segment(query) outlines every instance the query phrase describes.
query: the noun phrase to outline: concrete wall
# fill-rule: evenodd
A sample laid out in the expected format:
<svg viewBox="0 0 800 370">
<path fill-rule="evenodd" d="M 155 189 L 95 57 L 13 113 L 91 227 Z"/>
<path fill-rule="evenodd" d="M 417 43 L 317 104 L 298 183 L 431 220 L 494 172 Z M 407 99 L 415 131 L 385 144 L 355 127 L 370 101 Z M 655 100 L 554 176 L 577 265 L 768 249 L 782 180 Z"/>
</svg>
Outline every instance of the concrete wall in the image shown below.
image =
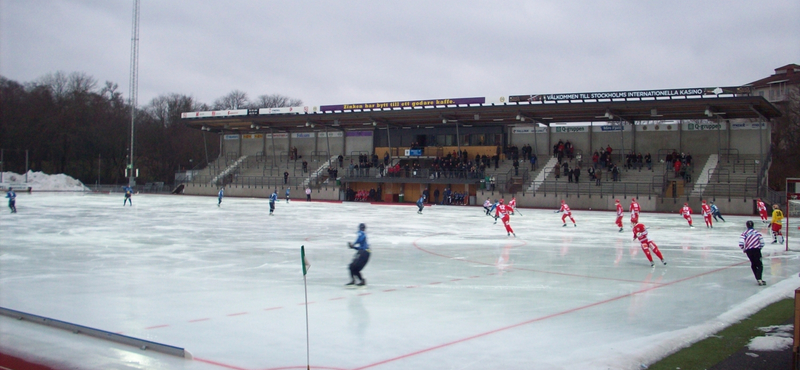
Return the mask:
<svg viewBox="0 0 800 370">
<path fill-rule="evenodd" d="M 651 153 L 655 159 L 659 149 L 674 149 L 678 151 L 691 153 L 695 156 L 715 154 L 721 149 L 736 148 L 741 155 L 753 155 L 766 152 L 770 143 L 770 125 L 762 124 L 763 130 L 757 130 L 758 124 L 740 120 L 731 122 L 725 121 L 707 121 L 675 123 L 663 123 L 643 125 L 637 125 L 635 132 L 630 125 L 626 124 L 623 132 L 612 126 L 593 126 L 591 133 L 588 127 L 551 127 L 549 132 L 544 128 L 527 130 L 516 128 L 509 131 L 509 142 L 519 147 L 528 144 L 537 149 L 537 155 L 551 155 L 553 147 L 559 140 L 570 141 L 577 151 L 582 151 L 585 156 L 610 145 L 616 153 L 620 153 L 624 147 L 626 153 L 631 150 L 643 153 Z"/>
<path fill-rule="evenodd" d="M 229 185 L 225 187 L 225 197 L 239 197 L 262 198 L 268 198 L 275 189 L 271 186 L 245 187 Z M 188 195 L 208 196 L 217 198 L 219 187 L 203 184 L 186 184 L 184 190 L 183 194 Z M 331 187 L 325 187 L 318 189 L 312 189 L 312 200 L 339 200 L 339 188 L 333 186 Z M 298 187 L 292 187 L 291 193 L 292 199 L 303 201 L 305 200 L 305 190 Z M 284 199 L 285 194 L 284 190 L 279 189 L 279 199 Z"/>
</svg>

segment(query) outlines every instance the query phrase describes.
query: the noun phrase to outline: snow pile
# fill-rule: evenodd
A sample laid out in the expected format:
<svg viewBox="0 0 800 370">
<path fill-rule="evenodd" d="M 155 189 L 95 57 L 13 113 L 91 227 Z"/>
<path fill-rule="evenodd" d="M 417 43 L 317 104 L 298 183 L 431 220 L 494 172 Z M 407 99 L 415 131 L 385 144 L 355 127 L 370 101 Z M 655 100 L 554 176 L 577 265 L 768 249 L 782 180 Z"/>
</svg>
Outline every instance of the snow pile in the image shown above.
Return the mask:
<svg viewBox="0 0 800 370">
<path fill-rule="evenodd" d="M 34 191 L 87 191 L 91 190 L 78 180 L 64 174 L 49 175 L 42 172 L 38 172 L 28 171 L 27 176 L 27 184 L 25 174 L 18 174 L 11 172 L 2 172 L 2 187 L 7 188 L 10 186 L 24 188 L 29 187 Z"/>
<path fill-rule="evenodd" d="M 765 332 L 765 336 L 756 337 L 752 339 L 748 345 L 748 349 L 754 351 L 782 351 L 792 346 L 793 342 L 793 325 L 789 325 L 771 326 L 758 329 Z"/>
</svg>

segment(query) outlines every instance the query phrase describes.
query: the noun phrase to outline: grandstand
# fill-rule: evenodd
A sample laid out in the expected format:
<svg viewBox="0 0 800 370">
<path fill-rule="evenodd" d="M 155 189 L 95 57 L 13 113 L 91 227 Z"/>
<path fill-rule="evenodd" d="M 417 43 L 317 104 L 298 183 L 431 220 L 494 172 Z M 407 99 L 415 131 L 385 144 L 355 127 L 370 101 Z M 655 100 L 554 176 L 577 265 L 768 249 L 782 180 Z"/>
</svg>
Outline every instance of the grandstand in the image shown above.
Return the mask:
<svg viewBox="0 0 800 370">
<path fill-rule="evenodd" d="M 567 198 L 574 209 L 611 209 L 608 198 L 643 198 L 642 210 L 677 211 L 677 205 L 687 202 L 698 207 L 701 199 L 726 200 L 720 207 L 730 213 L 752 213 L 752 197 L 764 197 L 769 153 L 770 124 L 763 124 L 781 113 L 761 96 L 751 96 L 747 87 L 652 91 L 522 96 L 509 96 L 506 104 L 485 104 L 485 97 L 404 102 L 370 105 L 304 107 L 291 110 L 302 114 L 266 113 L 262 110 L 186 113 L 183 121 L 191 127 L 219 133 L 223 155 L 201 169 L 181 177 L 185 194 L 213 194 L 224 185 L 228 196 L 267 196 L 277 188 L 313 189 L 315 199 L 344 200 L 352 198 L 347 194 L 371 193 L 370 201 L 413 202 L 427 190 L 429 197 L 449 191 L 465 195 L 465 203 L 477 204 L 479 199 L 516 196 L 521 207 L 555 207 L 558 198 Z M 611 161 L 620 171 L 616 182 L 608 168 L 597 168 L 601 181 L 590 180 L 587 169 L 594 166 L 590 154 L 612 148 Z M 668 156 L 684 152 L 694 154 L 691 164 L 677 175 Z M 578 182 L 569 182 L 567 176 L 555 176 L 558 163 L 582 169 Z M 551 150 L 556 142 L 568 142 L 576 151 L 560 161 Z M 651 168 L 643 164 L 626 165 L 626 154 L 652 154 Z M 519 149 L 528 145 L 539 160 L 534 170 L 525 153 Z"/>
</svg>

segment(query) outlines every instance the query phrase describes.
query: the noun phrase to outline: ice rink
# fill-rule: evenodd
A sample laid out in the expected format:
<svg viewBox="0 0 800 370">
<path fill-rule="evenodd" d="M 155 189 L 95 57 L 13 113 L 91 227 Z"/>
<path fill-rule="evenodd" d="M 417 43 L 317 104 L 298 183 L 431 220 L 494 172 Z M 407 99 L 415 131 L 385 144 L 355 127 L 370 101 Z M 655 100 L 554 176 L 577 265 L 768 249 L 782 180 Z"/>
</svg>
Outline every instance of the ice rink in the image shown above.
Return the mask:
<svg viewBox="0 0 800 370">
<path fill-rule="evenodd" d="M 626 211 L 624 232 L 618 233 L 613 212 L 574 210 L 577 227 L 562 227 L 561 215 L 549 210 L 524 209 L 510 220 L 517 237 L 507 237 L 502 224 L 484 215 L 481 207 L 432 206 L 419 215 L 413 205 L 279 201 L 274 216 L 269 216 L 266 199 L 225 198 L 219 208 L 216 197 L 134 195 L 132 207 L 124 207 L 122 194 L 33 193 L 17 195 L 18 214 L 0 213 L 0 306 L 12 309 L 188 349 L 195 359 L 189 360 L 0 316 L 0 352 L 48 364 L 66 364 L 79 369 L 305 369 L 308 361 L 313 369 L 637 369 L 793 293 L 800 284 L 799 243 L 793 240 L 788 253 L 765 234 L 764 287 L 757 286 L 746 256 L 736 244 L 748 218 L 767 234 L 757 217 L 729 216 L 709 230 L 697 214 L 694 230 L 677 214 L 643 213 L 640 218 L 669 263 L 651 268 L 631 232 Z M 367 288 L 345 289 L 352 252 L 345 244 L 355 240 L 358 223 L 364 223 L 373 254 L 364 272 Z M 311 267 L 307 277 L 307 306 L 299 251 L 303 244 Z M 630 199 L 620 199 L 627 210 Z"/>
</svg>

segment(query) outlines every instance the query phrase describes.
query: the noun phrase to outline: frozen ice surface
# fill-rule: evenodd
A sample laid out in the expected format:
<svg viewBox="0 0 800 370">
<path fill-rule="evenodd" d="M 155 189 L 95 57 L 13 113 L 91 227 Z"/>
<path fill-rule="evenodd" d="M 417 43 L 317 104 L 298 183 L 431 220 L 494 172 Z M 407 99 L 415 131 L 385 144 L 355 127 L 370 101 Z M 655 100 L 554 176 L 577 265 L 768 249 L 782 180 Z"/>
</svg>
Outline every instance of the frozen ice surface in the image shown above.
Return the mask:
<svg viewBox="0 0 800 370">
<path fill-rule="evenodd" d="M 312 369 L 636 369 L 749 315 L 767 304 L 792 295 L 800 280 L 796 241 L 787 253 L 782 246 L 768 243 L 763 252 L 765 288 L 757 285 L 746 257 L 736 246 L 746 220 L 753 217 L 732 216 L 708 230 L 697 215 L 694 230 L 677 214 L 643 213 L 640 218 L 669 263 L 651 268 L 626 224 L 622 234 L 614 224 L 614 212 L 573 211 L 578 226 L 561 228 L 561 215 L 549 210 L 524 209 L 510 220 L 517 237 L 507 237 L 502 224 L 484 215 L 481 207 L 429 206 L 418 216 L 415 206 L 293 201 L 278 201 L 274 216 L 268 216 L 267 200 L 226 197 L 218 208 L 216 197 L 134 195 L 133 206 L 123 207 L 122 195 L 19 193 L 17 214 L 0 213 L 0 306 L 189 349 L 196 359 L 186 360 L 0 316 L 0 346 L 5 352 L 86 369 L 306 369 L 306 307 Z M 347 246 L 363 221 L 373 254 L 364 272 L 368 288 L 344 289 L 353 252 Z M 307 277 L 308 306 L 305 302 L 299 246 L 304 245 L 311 267 Z"/>
</svg>

